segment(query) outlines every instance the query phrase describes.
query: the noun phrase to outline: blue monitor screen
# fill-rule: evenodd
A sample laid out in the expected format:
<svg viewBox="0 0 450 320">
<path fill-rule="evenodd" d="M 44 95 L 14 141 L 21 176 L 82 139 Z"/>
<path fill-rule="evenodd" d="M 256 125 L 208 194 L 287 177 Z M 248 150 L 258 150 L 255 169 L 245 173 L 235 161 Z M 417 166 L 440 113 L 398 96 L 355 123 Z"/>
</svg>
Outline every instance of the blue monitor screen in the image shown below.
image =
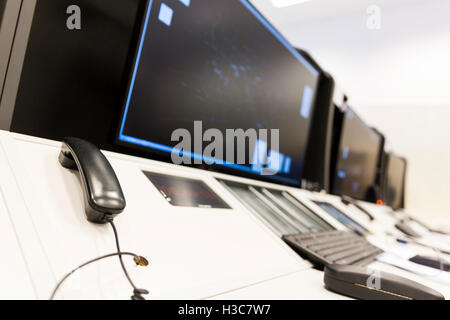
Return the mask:
<svg viewBox="0 0 450 320">
<path fill-rule="evenodd" d="M 234 171 L 267 178 L 288 184 L 299 185 L 301 181 L 319 74 L 263 17 L 247 0 L 150 0 L 148 5 L 137 49 L 119 131 L 118 142 L 173 159 L 172 154 L 182 156 L 185 164 L 211 164 L 228 167 Z M 238 128 L 244 132 L 245 149 L 232 135 Z M 177 133 L 180 129 L 189 133 L 190 146 L 184 143 L 187 138 Z M 212 142 L 223 147 L 211 149 Z M 249 131 L 257 133 L 256 139 Z M 239 150 L 246 150 L 245 155 Z"/>
</svg>

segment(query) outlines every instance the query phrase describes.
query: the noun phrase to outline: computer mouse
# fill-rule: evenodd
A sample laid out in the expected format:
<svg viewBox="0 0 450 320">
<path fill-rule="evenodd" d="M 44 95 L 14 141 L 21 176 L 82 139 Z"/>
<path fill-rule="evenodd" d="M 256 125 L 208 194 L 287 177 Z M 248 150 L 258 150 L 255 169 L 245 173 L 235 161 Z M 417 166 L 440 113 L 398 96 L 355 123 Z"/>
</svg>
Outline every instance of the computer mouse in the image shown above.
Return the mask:
<svg viewBox="0 0 450 320">
<path fill-rule="evenodd" d="M 325 287 L 329 290 L 350 297 L 363 300 L 445 300 L 444 296 L 440 293 L 430 288 L 409 279 L 389 273 L 372 270 L 363 267 L 350 265 L 339 265 L 334 264 L 325 266 L 324 281 Z"/>
</svg>

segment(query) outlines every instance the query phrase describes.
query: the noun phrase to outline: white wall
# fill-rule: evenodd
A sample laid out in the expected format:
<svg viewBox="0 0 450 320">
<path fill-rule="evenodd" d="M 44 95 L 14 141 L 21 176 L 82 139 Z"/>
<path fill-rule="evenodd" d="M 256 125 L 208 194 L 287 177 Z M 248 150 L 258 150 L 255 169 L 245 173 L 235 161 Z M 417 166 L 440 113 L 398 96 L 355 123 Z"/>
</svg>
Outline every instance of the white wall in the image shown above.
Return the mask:
<svg viewBox="0 0 450 320">
<path fill-rule="evenodd" d="M 365 11 L 321 20 L 285 23 L 281 20 L 272 21 L 294 45 L 308 49 L 322 66 L 334 75 L 339 85 L 350 96 L 350 103 L 369 124 L 373 125 L 386 134 L 391 149 L 407 157 L 410 163 L 407 187 L 407 207 L 425 217 L 442 218 L 446 217 L 450 220 L 450 4 L 450 0 L 428 0 L 393 6 L 381 6 L 382 11 L 381 30 L 371 30 L 367 28 L 366 23 L 368 17 Z M 271 12 L 263 12 L 270 18 Z"/>
</svg>

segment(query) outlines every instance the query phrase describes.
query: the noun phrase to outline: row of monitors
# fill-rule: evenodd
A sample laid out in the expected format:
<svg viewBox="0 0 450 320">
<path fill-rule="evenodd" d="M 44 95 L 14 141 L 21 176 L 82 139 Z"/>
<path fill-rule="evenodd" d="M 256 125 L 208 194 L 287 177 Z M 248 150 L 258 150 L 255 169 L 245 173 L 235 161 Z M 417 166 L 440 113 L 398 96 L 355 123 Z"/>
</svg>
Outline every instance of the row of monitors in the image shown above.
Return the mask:
<svg viewBox="0 0 450 320">
<path fill-rule="evenodd" d="M 396 209 L 405 208 L 405 191 L 407 164 L 406 159 L 385 150 L 385 137 L 377 130 L 368 126 L 350 107 L 345 112 L 336 116 L 335 120 L 332 167 L 331 171 L 334 176 L 331 181 L 331 192 L 338 195 L 345 195 L 358 199 L 388 205 Z"/>
<path fill-rule="evenodd" d="M 23 51 L 23 63 L 18 66 L 10 62 L 0 105 L 0 118 L 11 120 L 0 122 L 1 129 L 58 140 L 66 136 L 77 136 L 91 141 L 104 149 L 171 162 L 175 153 L 191 164 L 208 168 L 294 186 L 312 185 L 336 194 L 348 195 L 358 199 L 375 201 L 381 198 L 393 206 L 403 206 L 401 185 L 397 161 L 392 161 L 383 171 L 384 137 L 367 126 L 350 107 L 343 113 L 338 110 L 345 101 L 336 101 L 334 79 L 321 68 L 307 52 L 296 49 L 246 0 L 178 0 L 78 1 L 80 13 L 79 29 L 66 26 L 66 10 L 71 3 L 65 0 L 23 2 L 16 37 L 10 61 L 15 61 L 24 24 L 29 26 Z M 228 129 L 258 129 L 256 139 L 247 136 L 244 160 L 238 151 L 234 138 L 228 139 Z M 28 9 L 33 12 L 28 23 L 24 16 Z M 205 138 L 208 133 L 222 133 L 222 141 L 215 135 Z M 273 140 L 272 129 L 279 129 L 278 138 Z M 262 137 L 260 129 L 269 130 L 270 134 Z M 206 153 L 213 139 L 216 147 Z M 15 91 L 10 82 L 19 79 Z M 189 142 L 179 147 L 181 137 Z M 388 198 L 384 197 L 382 190 L 387 190 Z M 183 136 L 187 131 L 191 137 Z"/>
</svg>

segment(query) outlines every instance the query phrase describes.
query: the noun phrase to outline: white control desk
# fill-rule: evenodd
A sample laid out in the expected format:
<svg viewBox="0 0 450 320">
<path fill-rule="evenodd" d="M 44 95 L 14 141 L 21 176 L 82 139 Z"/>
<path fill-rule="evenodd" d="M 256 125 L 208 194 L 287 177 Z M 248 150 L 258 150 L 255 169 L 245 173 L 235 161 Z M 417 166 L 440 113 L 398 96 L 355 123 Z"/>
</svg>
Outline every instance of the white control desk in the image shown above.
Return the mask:
<svg viewBox="0 0 450 320">
<path fill-rule="evenodd" d="M 128 206 L 115 220 L 119 233 L 122 250 L 135 252 L 149 259 L 150 267 L 136 267 L 132 261 L 125 259 L 132 278 L 138 286 L 150 290 L 150 299 L 347 299 L 342 296 L 326 291 L 323 286 L 323 272 L 312 269 L 311 264 L 298 256 L 264 224 L 244 207 L 215 177 L 225 178 L 288 191 L 313 207 L 310 197 L 330 197 L 296 189 L 133 157 L 105 152 L 117 175 L 124 191 Z M 77 174 L 61 167 L 58 161 L 60 143 L 0 131 L 0 170 L 2 174 L 0 208 L 2 247 L 6 255 L 0 267 L 0 280 L 5 279 L 6 286 L 0 286 L 0 297 L 10 297 L 47 299 L 58 280 L 75 267 L 88 260 L 115 251 L 114 238 L 109 225 L 94 225 L 85 219 L 82 191 Z M 122 272 L 117 258 L 113 257 L 80 270 L 64 284 L 57 298 L 74 299 L 129 299 L 132 291 Z M 142 170 L 201 179 L 223 198 L 233 209 L 180 208 L 170 205 L 144 175 Z M 377 262 L 370 266 L 408 276 L 436 289 L 450 298 L 450 287 L 408 273 Z M 345 230 L 344 226 L 322 211 L 317 210 L 318 214 L 338 229 Z"/>
<path fill-rule="evenodd" d="M 14 178 L 12 175 L 3 150 L 0 145 L 0 175 L 1 179 L 0 192 L 0 252 L 1 256 L 0 271 L 0 299 L 37 299 L 36 291 L 32 279 L 32 273 L 24 258 L 23 246 L 18 242 L 17 231 L 11 220 L 11 216 L 23 204 L 17 189 L 15 189 Z"/>
<path fill-rule="evenodd" d="M 135 252 L 148 258 L 151 264 L 148 268 L 136 268 L 131 260 L 128 264 L 136 284 L 151 291 L 150 299 L 205 298 L 302 270 L 310 269 L 310 264 L 300 258 L 255 218 L 248 213 L 209 173 L 120 155 L 107 154 L 121 184 L 127 201 L 126 210 L 115 219 L 119 234 L 122 250 Z M 18 208 L 11 208 L 9 213 L 16 230 L 37 291 L 37 296 L 42 299 L 48 298 L 57 281 L 76 266 L 92 258 L 115 251 L 114 237 L 109 225 L 100 226 L 88 222 L 85 218 L 82 193 L 77 174 L 61 167 L 58 161 L 60 143 L 14 135 L 2 132 L 0 142 L 12 175 L 9 181 L 2 181 L 2 189 L 8 202 L 16 203 Z M 216 191 L 234 209 L 228 210 L 172 207 L 140 170 L 144 170 L 202 179 Z M 60 298 L 79 298 L 128 299 L 132 291 L 124 276 L 116 257 L 81 270 L 62 287 Z M 9 189 L 11 185 L 17 185 L 14 196 Z"/>
</svg>

